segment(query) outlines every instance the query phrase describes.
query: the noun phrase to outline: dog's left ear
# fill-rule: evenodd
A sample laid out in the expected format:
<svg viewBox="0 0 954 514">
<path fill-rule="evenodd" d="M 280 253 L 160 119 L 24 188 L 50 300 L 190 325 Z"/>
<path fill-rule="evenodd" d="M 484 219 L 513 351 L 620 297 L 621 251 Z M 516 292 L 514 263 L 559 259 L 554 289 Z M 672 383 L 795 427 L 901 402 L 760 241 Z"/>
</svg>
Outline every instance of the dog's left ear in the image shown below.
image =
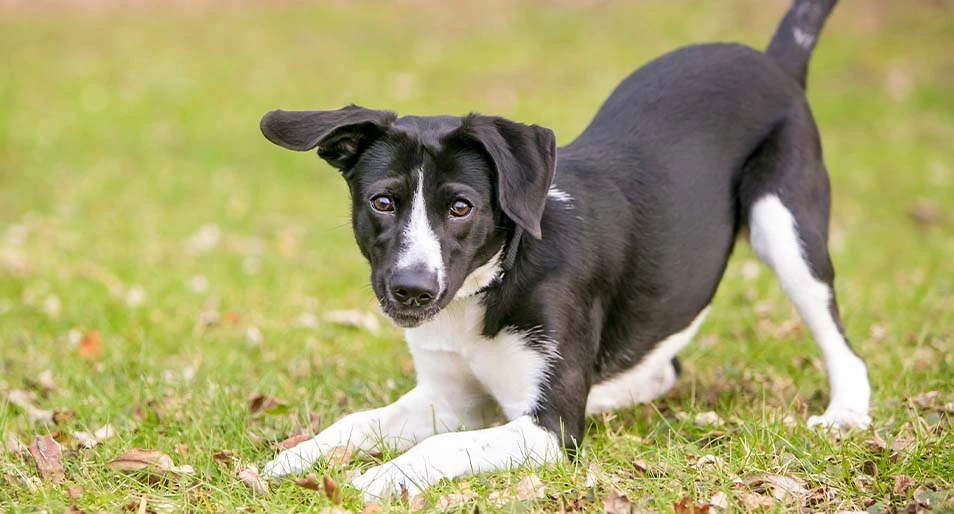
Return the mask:
<svg viewBox="0 0 954 514">
<path fill-rule="evenodd" d="M 362 152 L 394 122 L 396 116 L 393 112 L 368 109 L 353 104 L 340 109 L 328 111 L 289 111 L 277 110 L 266 113 L 260 123 L 261 133 L 270 141 L 282 147 L 297 151 L 306 151 L 317 147 L 319 156 L 336 168 L 343 171 L 350 169 L 356 163 Z"/>
<path fill-rule="evenodd" d="M 535 125 L 527 125 L 497 117 L 472 114 L 464 118 L 458 133 L 482 146 L 496 168 L 498 200 L 502 209 L 515 223 L 537 239 L 542 238 L 541 221 L 555 169 L 556 150 L 554 133 L 549 129 Z"/>
</svg>

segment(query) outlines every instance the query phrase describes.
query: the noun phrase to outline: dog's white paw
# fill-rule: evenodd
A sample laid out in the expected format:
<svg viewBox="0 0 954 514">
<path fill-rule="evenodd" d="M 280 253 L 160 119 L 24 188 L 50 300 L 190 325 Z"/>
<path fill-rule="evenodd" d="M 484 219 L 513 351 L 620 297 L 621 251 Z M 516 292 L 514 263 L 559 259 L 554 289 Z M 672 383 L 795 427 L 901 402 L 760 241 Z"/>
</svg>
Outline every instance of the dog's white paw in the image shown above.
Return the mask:
<svg viewBox="0 0 954 514">
<path fill-rule="evenodd" d="M 863 430 L 870 426 L 872 419 L 866 412 L 861 412 L 844 409 L 829 409 L 822 415 L 811 416 L 808 420 L 808 427 L 812 428 L 819 427 L 830 430 L 850 430 L 854 429 Z"/>
<path fill-rule="evenodd" d="M 366 502 L 382 500 L 387 500 L 401 496 L 403 491 L 407 492 L 408 497 L 419 495 L 426 486 L 421 478 L 414 473 L 412 468 L 403 469 L 394 461 L 386 463 L 369 469 L 352 480 L 352 485 L 361 491 Z"/>
<path fill-rule="evenodd" d="M 283 451 L 279 455 L 264 466 L 262 475 L 266 478 L 273 479 L 294 474 L 298 474 L 310 468 L 318 459 L 320 453 L 316 444 L 312 441 L 306 441 L 290 449 Z"/>
</svg>

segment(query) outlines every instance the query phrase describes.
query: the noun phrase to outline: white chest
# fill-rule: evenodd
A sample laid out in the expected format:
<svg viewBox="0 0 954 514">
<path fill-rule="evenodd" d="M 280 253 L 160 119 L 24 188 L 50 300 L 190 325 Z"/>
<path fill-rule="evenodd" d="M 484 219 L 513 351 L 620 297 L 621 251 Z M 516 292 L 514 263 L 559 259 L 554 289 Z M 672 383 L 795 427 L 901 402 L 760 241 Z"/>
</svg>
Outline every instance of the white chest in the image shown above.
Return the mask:
<svg viewBox="0 0 954 514">
<path fill-rule="evenodd" d="M 432 320 L 422 326 L 406 331 L 406 339 L 415 361 L 419 381 L 433 387 L 447 386 L 450 390 L 461 388 L 461 384 L 472 384 L 481 391 L 461 391 L 461 394 L 489 394 L 497 401 L 510 420 L 531 412 L 539 400 L 542 383 L 546 376 L 553 354 L 533 349 L 527 344 L 529 334 L 505 329 L 492 339 L 482 336 L 484 310 L 476 296 L 456 299 Z"/>
</svg>

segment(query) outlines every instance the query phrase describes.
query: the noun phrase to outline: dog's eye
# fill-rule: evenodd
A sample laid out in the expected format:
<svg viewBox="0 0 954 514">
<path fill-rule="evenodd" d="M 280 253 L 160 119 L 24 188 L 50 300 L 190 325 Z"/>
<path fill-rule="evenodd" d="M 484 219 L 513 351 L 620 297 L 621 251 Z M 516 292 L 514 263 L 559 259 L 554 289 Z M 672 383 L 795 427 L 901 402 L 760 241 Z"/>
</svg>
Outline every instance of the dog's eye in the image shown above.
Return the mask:
<svg viewBox="0 0 954 514">
<path fill-rule="evenodd" d="M 468 216 L 471 212 L 472 208 L 471 204 L 466 201 L 461 199 L 458 199 L 451 203 L 449 211 L 451 216 L 454 217 L 460 218 Z"/>
<path fill-rule="evenodd" d="M 374 210 L 380 212 L 394 212 L 394 201 L 390 196 L 386 195 L 378 195 L 371 199 L 371 205 Z"/>
</svg>

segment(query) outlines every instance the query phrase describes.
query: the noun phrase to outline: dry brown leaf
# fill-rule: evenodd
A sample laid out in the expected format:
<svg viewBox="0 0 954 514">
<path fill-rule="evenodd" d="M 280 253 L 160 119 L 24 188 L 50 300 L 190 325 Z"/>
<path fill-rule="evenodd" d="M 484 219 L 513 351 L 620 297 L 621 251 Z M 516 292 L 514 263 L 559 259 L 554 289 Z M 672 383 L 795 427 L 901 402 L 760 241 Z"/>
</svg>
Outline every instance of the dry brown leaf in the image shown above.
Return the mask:
<svg viewBox="0 0 954 514">
<path fill-rule="evenodd" d="M 259 471 L 257 467 L 253 465 L 249 465 L 248 467 L 237 471 L 235 475 L 241 482 L 247 486 L 256 494 L 266 494 L 269 490 L 268 482 L 263 479 L 259 474 Z"/>
<path fill-rule="evenodd" d="M 940 225 L 944 224 L 946 216 L 943 210 L 932 202 L 923 199 L 917 201 L 909 207 L 907 213 L 910 219 L 919 225 L 926 226 Z"/>
<path fill-rule="evenodd" d="M 425 498 L 423 495 L 417 495 L 409 499 L 405 498 L 403 500 L 408 504 L 408 512 L 416 512 L 422 510 L 428 506 Z M 406 496 L 406 489 L 405 494 Z"/>
<path fill-rule="evenodd" d="M 77 442 L 78 446 L 87 449 L 91 449 L 98 445 L 99 441 L 91 434 L 87 432 L 82 431 L 78 431 L 71 434 L 73 439 Z"/>
<path fill-rule="evenodd" d="M 357 449 L 352 445 L 349 444 L 344 446 L 339 446 L 331 449 L 325 456 L 325 459 L 329 467 L 342 467 L 347 465 L 352 459 Z"/>
<path fill-rule="evenodd" d="M 213 454 L 213 460 L 224 472 L 231 473 L 233 469 L 237 469 L 239 462 L 236 452 L 234 450 L 226 449 L 225 450 L 221 450 Z"/>
<path fill-rule="evenodd" d="M 29 452 L 27 446 L 22 443 L 14 434 L 7 434 L 4 444 L 6 451 L 11 453 L 18 457 L 24 455 Z"/>
<path fill-rule="evenodd" d="M 380 504 L 376 503 L 368 503 L 362 510 L 360 514 L 380 514 L 384 512 L 383 508 Z"/>
<path fill-rule="evenodd" d="M 377 334 L 380 330 L 380 323 L 377 317 L 373 313 L 369 312 L 353 310 L 334 310 L 325 313 L 324 318 L 327 322 L 342 326 L 362 329 L 372 334 Z"/>
<path fill-rule="evenodd" d="M 463 504 L 465 504 L 478 497 L 477 493 L 473 491 L 467 491 L 463 493 L 452 493 L 439 497 L 434 506 L 436 510 L 446 511 Z"/>
<path fill-rule="evenodd" d="M 710 506 L 718 511 L 724 511 L 728 509 L 728 496 L 725 492 L 719 491 L 712 496 L 709 501 Z"/>
<path fill-rule="evenodd" d="M 915 482 L 911 477 L 904 475 L 898 475 L 894 477 L 893 495 L 898 496 L 902 496 L 909 490 L 915 486 Z"/>
<path fill-rule="evenodd" d="M 627 496 L 623 495 L 615 489 L 611 488 L 606 498 L 603 499 L 603 506 L 606 514 L 631 514 L 633 511 L 633 507 Z"/>
<path fill-rule="evenodd" d="M 515 487 L 515 490 L 518 500 L 542 499 L 545 497 L 545 490 L 544 485 L 540 478 L 535 474 L 530 474 L 519 481 Z"/>
<path fill-rule="evenodd" d="M 314 473 L 310 473 L 303 478 L 293 480 L 295 484 L 303 488 L 315 491 L 318 491 L 322 489 L 322 486 L 319 482 L 317 477 Z"/>
<path fill-rule="evenodd" d="M 41 409 L 36 406 L 32 396 L 29 392 L 19 389 L 15 389 L 7 392 L 5 396 L 8 402 L 26 412 L 30 423 L 40 422 L 46 424 L 52 424 L 54 417 L 54 411 Z"/>
<path fill-rule="evenodd" d="M 99 333 L 93 330 L 86 333 L 79 342 L 76 348 L 78 355 L 82 358 L 91 361 L 97 362 L 101 360 L 103 355 L 102 342 Z"/>
<path fill-rule="evenodd" d="M 158 450 L 141 449 L 135 448 L 124 453 L 110 461 L 107 466 L 116 471 L 125 472 L 132 472 L 145 471 L 160 474 L 170 473 L 181 474 L 194 474 L 194 470 L 190 465 L 176 466 L 171 457 Z"/>
<path fill-rule="evenodd" d="M 769 474 L 763 474 L 745 478 L 744 484 L 750 488 L 753 492 L 760 494 L 768 494 L 777 500 L 788 504 L 796 501 L 806 496 L 808 492 L 801 483 L 801 482 L 791 477 Z"/>
<path fill-rule="evenodd" d="M 258 393 L 250 395 L 247 399 L 250 413 L 254 415 L 261 413 L 270 414 L 278 413 L 288 407 L 283 401 Z"/>
<path fill-rule="evenodd" d="M 684 497 L 680 500 L 673 503 L 673 508 L 674 514 L 710 514 L 711 505 L 707 503 L 705 504 L 696 504 L 687 497 Z"/>
<path fill-rule="evenodd" d="M 747 511 L 758 510 L 763 508 L 775 506 L 776 500 L 768 496 L 744 491 L 735 492 L 735 495 L 741 502 Z"/>
<path fill-rule="evenodd" d="M 342 501 L 342 494 L 336 483 L 329 475 L 325 474 L 323 477 L 323 489 L 325 494 L 331 501 L 337 505 L 340 505 Z"/>
<path fill-rule="evenodd" d="M 272 450 L 281 451 L 289 449 L 297 445 L 302 442 L 306 441 L 312 438 L 312 435 L 305 433 L 300 433 L 302 434 L 293 435 L 282 441 L 271 445 Z"/>
<path fill-rule="evenodd" d="M 62 452 L 59 444 L 49 435 L 36 435 L 28 449 L 34 460 L 42 478 L 55 484 L 59 484 L 64 478 L 64 470 L 62 466 Z"/>
</svg>

